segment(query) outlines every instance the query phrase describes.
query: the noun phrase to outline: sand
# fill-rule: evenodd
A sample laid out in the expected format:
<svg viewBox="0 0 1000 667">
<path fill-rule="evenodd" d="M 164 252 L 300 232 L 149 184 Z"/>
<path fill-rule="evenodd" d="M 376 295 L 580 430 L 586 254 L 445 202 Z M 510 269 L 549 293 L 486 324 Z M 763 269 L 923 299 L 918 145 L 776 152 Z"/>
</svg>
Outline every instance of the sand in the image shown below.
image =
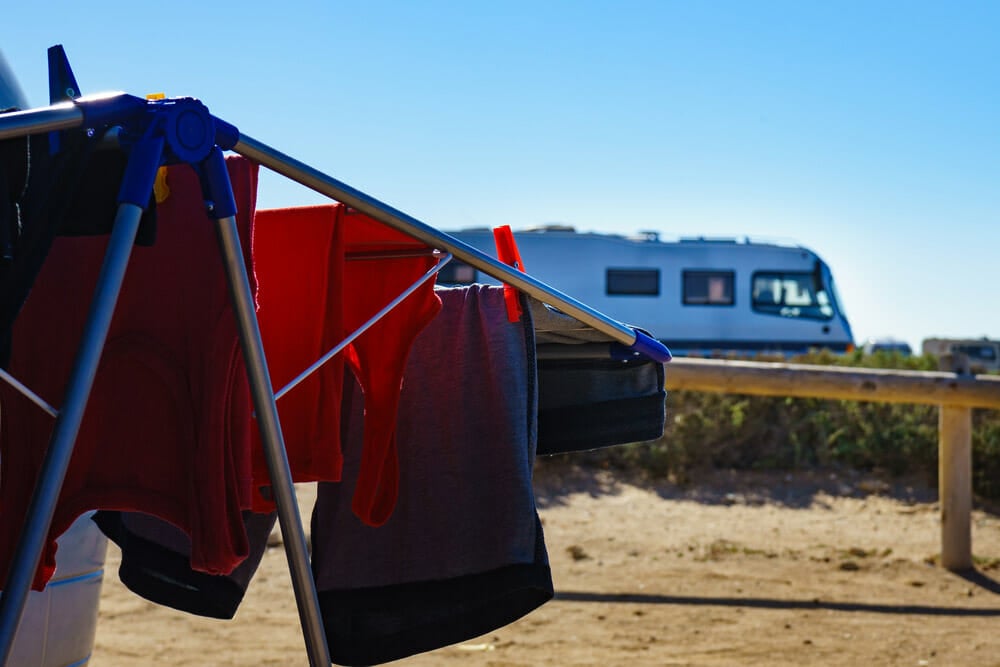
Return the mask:
<svg viewBox="0 0 1000 667">
<path fill-rule="evenodd" d="M 602 470 L 587 470 L 549 461 L 538 464 L 535 485 L 557 597 L 515 623 L 462 643 L 392 663 L 406 666 L 459 665 L 473 667 L 691 665 L 1000 666 L 1000 515 L 978 506 L 972 519 L 976 570 L 956 575 L 933 563 L 940 548 L 940 523 L 935 491 L 922 480 L 885 481 L 854 473 L 713 473 L 682 487 L 665 482 L 652 483 Z M 270 548 L 233 621 L 204 619 L 149 603 L 124 588 L 117 579 L 118 552 L 112 545 L 103 589 L 93 667 L 220 665 L 308 665 L 283 548 Z M 312 501 L 311 485 L 298 487 L 303 515 L 308 517 Z"/>
</svg>

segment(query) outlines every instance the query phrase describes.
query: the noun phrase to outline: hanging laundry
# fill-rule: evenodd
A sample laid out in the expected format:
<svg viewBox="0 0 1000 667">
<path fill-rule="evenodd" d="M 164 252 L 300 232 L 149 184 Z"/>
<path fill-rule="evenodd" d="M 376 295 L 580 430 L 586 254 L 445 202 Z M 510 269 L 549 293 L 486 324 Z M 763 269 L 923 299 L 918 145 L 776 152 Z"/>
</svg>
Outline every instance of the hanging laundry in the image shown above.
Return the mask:
<svg viewBox="0 0 1000 667">
<path fill-rule="evenodd" d="M 367 216 L 339 204 L 258 211 L 255 223 L 253 255 L 257 281 L 258 316 L 269 372 L 276 392 L 380 311 L 434 266 L 437 260 L 426 245 Z M 340 398 L 345 362 L 358 377 L 366 397 L 364 464 L 360 467 L 355 502 L 356 513 L 374 526 L 385 521 L 395 506 L 398 472 L 393 436 L 397 405 L 405 364 L 413 339 L 441 308 L 430 279 L 359 336 L 348 347 L 276 401 L 293 481 L 340 481 L 342 460 L 339 440 Z M 254 447 L 254 509 L 269 512 L 275 505 L 258 491 L 271 483 L 260 445 Z"/>
<path fill-rule="evenodd" d="M 191 541 L 187 534 L 166 521 L 149 514 L 101 510 L 91 518 L 106 536 L 117 544 L 122 553 L 118 573 L 120 581 L 132 592 L 152 602 L 197 615 L 221 619 L 232 619 L 239 606 L 267 548 L 267 542 L 276 519 L 276 513 L 263 514 L 245 510 L 243 517 L 249 548 L 248 556 L 229 574 L 208 574 L 192 569 L 190 561 Z"/>
<path fill-rule="evenodd" d="M 343 340 L 350 329 L 356 328 L 396 297 L 435 262 L 427 247 L 368 218 L 351 214 L 350 253 L 343 241 L 346 209 L 339 204 L 256 211 L 252 232 L 252 263 L 256 287 L 257 312 L 269 373 L 276 392 Z M 253 513 L 244 513 L 250 555 L 230 574 L 207 574 L 191 568 L 191 539 L 160 518 L 135 512 L 100 511 L 94 519 L 105 534 L 122 548 L 121 581 L 132 591 L 153 602 L 199 615 L 217 618 L 232 618 L 258 565 L 275 518 L 273 501 L 261 494 L 259 486 L 270 481 L 258 430 L 254 428 L 252 452 L 254 484 Z M 360 368 L 371 364 L 369 392 L 377 397 L 398 395 L 402 373 L 394 373 L 423 320 L 440 307 L 431 281 L 411 296 L 398 313 L 390 311 L 383 326 L 358 338 L 359 349 L 336 355 L 277 401 L 286 453 L 295 482 L 341 479 L 340 415 L 346 355 Z M 362 304 L 344 297 L 345 275 L 371 300 Z M 376 284 L 365 285 L 369 267 L 381 273 L 395 273 Z"/>
<path fill-rule="evenodd" d="M 338 219 L 341 206 L 325 205 L 256 211 L 252 231 L 251 252 L 257 314 L 272 386 L 276 391 L 287 384 L 342 338 L 340 290 L 343 284 L 343 247 Z M 243 595 L 235 596 L 246 561 L 231 575 L 208 575 L 191 569 L 188 557 L 191 547 L 182 548 L 166 522 L 159 531 L 153 528 L 157 520 L 152 517 L 134 517 L 127 513 L 100 512 L 98 524 L 123 550 L 123 566 L 119 576 L 130 589 L 157 603 L 208 616 L 232 614 Z M 303 381 L 277 402 L 286 453 L 296 482 L 340 479 L 339 405 L 343 380 L 344 355 L 337 356 Z M 258 428 L 253 427 L 251 451 L 254 478 L 265 485 L 270 479 Z M 251 506 L 255 512 L 273 516 L 275 502 L 261 494 L 260 484 L 253 485 Z M 165 570 L 176 586 L 156 585 L 156 578 Z M 141 539 L 135 539 L 129 528 L 133 523 L 147 528 Z M 252 529 L 249 534 L 251 555 L 258 552 Z"/>
<path fill-rule="evenodd" d="M 654 440 L 663 436 L 665 425 L 665 407 L 664 372 L 662 363 L 647 359 L 620 360 L 607 358 L 551 359 L 539 358 L 539 430 L 538 455 L 543 456 Z"/>
<path fill-rule="evenodd" d="M 54 150 L 48 133 L 0 141 L 0 365 L 6 367 L 9 362 L 11 329 L 45 260 L 54 239 L 58 236 L 87 236 L 108 234 L 116 212 L 118 189 L 128 156 L 118 151 L 96 149 L 99 139 L 88 137 L 82 129 L 58 133 L 58 151 Z M 137 245 L 151 245 L 156 239 L 156 204 L 151 200 L 142 217 L 136 240 Z"/>
<path fill-rule="evenodd" d="M 395 435 L 397 412 L 408 355 L 416 337 L 441 310 L 441 301 L 435 293 L 433 279 L 427 281 L 357 338 L 347 350 L 347 360 L 364 392 L 365 400 L 363 447 L 352 504 L 353 512 L 366 523 L 375 526 L 383 524 L 392 513 L 398 496 L 399 466 Z M 356 211 L 344 208 L 341 213 L 346 249 L 350 260 L 345 264 L 344 325 L 348 331 L 354 331 L 435 266 L 437 259 L 428 253 L 409 258 L 405 252 L 427 248 L 414 239 Z"/>
<path fill-rule="evenodd" d="M 463 641 L 506 625 L 548 601 L 553 595 L 552 580 L 532 488 L 535 435 L 536 392 L 533 332 L 528 312 L 520 323 L 509 323 L 502 287 L 475 286 L 436 290 L 443 303 L 441 312 L 416 338 L 406 368 L 395 431 L 399 460 L 399 498 L 394 512 L 379 528 L 363 524 L 352 511 L 356 472 L 363 464 L 363 430 L 368 429 L 367 398 L 356 386 L 346 388 L 342 422 L 344 430 L 344 482 L 319 485 L 312 521 L 312 563 L 328 642 L 335 664 L 378 664 Z"/>
<path fill-rule="evenodd" d="M 342 292 L 344 288 L 344 251 L 339 204 L 256 211 L 252 247 L 253 264 L 257 285 L 256 298 L 257 316 L 272 386 L 277 393 L 344 338 Z M 340 479 L 342 465 L 339 414 L 343 381 L 344 355 L 340 354 L 328 361 L 277 401 L 278 413 L 290 469 L 295 482 Z M 260 492 L 269 489 L 270 477 L 258 429 L 253 429 L 255 439 L 252 450 L 254 484 L 253 507 L 258 512 L 274 511 L 274 502 Z"/>
<path fill-rule="evenodd" d="M 104 509 L 146 512 L 173 523 L 192 537 L 191 568 L 208 573 L 229 574 L 249 553 L 241 509 L 249 506 L 252 476 L 249 450 L 251 423 L 249 391 L 235 321 L 213 221 L 207 216 L 197 174 L 186 164 L 168 168 L 170 195 L 160 206 L 156 244 L 133 250 L 100 364 L 33 587 L 40 590 L 53 572 L 56 538 L 86 509 Z M 10 372 L 50 403 L 59 406 L 78 346 L 107 242 L 103 237 L 57 238 L 15 325 Z M 0 422 L 0 570 L 6 573 L 53 426 L 52 418 L 4 383 L 0 390 L 4 418 Z M 248 250 L 256 196 L 257 166 L 236 156 L 226 161 L 239 212 L 236 219 L 245 254 Z"/>
<path fill-rule="evenodd" d="M 539 397 L 538 420 L 538 456 L 587 450 L 657 439 L 663 435 L 665 424 L 664 364 L 646 357 L 624 353 L 622 347 L 603 334 L 586 326 L 532 298 L 527 298 L 536 332 L 536 347 L 538 354 Z"/>
</svg>

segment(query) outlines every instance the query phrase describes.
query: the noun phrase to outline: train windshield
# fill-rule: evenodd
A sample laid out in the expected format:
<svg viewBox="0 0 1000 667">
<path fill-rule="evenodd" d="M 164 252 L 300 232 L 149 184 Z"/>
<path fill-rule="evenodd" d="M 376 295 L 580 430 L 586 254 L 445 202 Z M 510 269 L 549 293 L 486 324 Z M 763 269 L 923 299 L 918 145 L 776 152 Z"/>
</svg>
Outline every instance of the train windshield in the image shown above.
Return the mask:
<svg viewBox="0 0 1000 667">
<path fill-rule="evenodd" d="M 756 272 L 752 280 L 752 306 L 755 311 L 784 317 L 828 320 L 833 318 L 835 310 L 833 296 L 822 280 L 818 279 L 815 272 Z"/>
</svg>

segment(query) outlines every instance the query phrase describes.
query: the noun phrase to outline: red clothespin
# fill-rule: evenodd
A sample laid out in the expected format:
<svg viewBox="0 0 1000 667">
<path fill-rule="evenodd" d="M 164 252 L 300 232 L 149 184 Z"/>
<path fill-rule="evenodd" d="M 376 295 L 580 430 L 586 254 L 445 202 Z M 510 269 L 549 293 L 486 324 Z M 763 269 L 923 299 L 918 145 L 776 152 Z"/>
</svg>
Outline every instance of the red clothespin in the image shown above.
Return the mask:
<svg viewBox="0 0 1000 667">
<path fill-rule="evenodd" d="M 522 261 L 510 226 L 504 225 L 493 229 L 498 258 L 502 262 L 514 267 L 523 272 L 525 269 Z M 509 322 L 519 322 L 523 314 L 518 290 L 510 285 L 504 284 L 504 294 Z"/>
</svg>

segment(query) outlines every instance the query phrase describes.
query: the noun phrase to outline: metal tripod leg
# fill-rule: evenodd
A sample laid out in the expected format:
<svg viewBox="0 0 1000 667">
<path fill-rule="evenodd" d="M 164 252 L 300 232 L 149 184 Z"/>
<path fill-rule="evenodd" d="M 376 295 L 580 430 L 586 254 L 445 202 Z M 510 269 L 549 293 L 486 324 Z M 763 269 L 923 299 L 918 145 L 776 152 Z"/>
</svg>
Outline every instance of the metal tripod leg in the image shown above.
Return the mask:
<svg viewBox="0 0 1000 667">
<path fill-rule="evenodd" d="M 315 585 L 309 565 L 308 550 L 280 425 L 245 263 L 234 214 L 216 220 L 216 229 L 236 318 L 253 401 L 270 476 L 275 503 L 310 663 L 311 667 L 328 667 L 331 663 Z M 232 200 L 232 191 L 221 150 L 216 147 L 203 165 L 212 198 L 217 207 L 223 202 Z"/>
<path fill-rule="evenodd" d="M 0 600 L 0 665 L 7 662 L 28 594 L 49 530 L 102 353 L 143 210 L 140 206 L 122 202 L 118 210 L 78 353 L 69 380 L 63 406 L 59 412 L 25 519 L 24 526 Z"/>
<path fill-rule="evenodd" d="M 53 106 L 42 110 L 6 114 L 0 120 L 0 139 L 36 132 L 69 129 L 89 122 L 89 127 L 110 127 L 111 123 L 131 124 L 138 141 L 133 145 L 119 199 L 121 203 L 76 365 L 72 373 L 65 410 L 59 415 L 39 481 L 0 604 L 0 664 L 6 664 L 27 595 L 50 525 L 96 372 L 138 224 L 166 146 L 174 160 L 199 165 L 209 197 L 215 204 L 218 237 L 270 475 L 299 613 L 312 667 L 327 667 L 331 662 L 322 625 L 317 593 L 309 565 L 306 542 L 265 359 L 235 219 L 235 202 L 217 137 L 234 144 L 238 131 L 212 117 L 201 103 L 186 97 L 159 106 L 128 95 Z M 156 122 L 149 123 L 150 111 L 156 111 Z"/>
</svg>

